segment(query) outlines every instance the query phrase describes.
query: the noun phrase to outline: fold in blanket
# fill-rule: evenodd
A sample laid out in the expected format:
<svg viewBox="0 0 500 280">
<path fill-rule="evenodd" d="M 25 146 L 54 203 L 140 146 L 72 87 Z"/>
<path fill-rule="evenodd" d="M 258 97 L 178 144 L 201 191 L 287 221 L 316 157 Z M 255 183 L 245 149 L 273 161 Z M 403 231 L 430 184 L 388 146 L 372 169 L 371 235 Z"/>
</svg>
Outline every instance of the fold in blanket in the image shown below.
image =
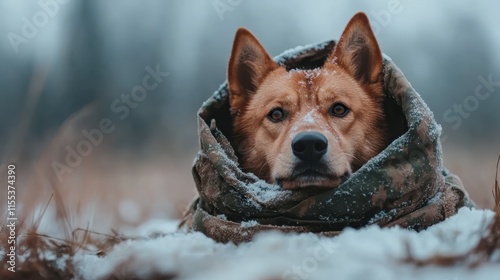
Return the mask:
<svg viewBox="0 0 500 280">
<path fill-rule="evenodd" d="M 399 69 L 388 57 L 384 57 L 384 90 L 386 102 L 385 111 L 391 121 L 391 129 L 400 135 L 382 152 L 367 163 L 339 186 L 333 189 L 313 192 L 309 190 L 291 191 L 265 182 L 254 175 L 240 170 L 235 152 L 229 141 L 231 134 L 231 121 L 227 83 L 223 84 L 202 106 L 198 113 L 198 125 L 201 148 L 195 160 L 192 172 L 199 195 L 186 212 L 182 225 L 190 230 L 199 231 L 219 242 L 231 242 L 238 243 L 251 240 L 254 234 L 267 230 L 278 230 L 284 232 L 312 232 L 329 236 L 337 234 L 346 227 L 358 228 L 363 226 L 376 224 L 382 227 L 397 226 L 417 230 L 422 230 L 453 215 L 463 206 L 474 207 L 459 178 L 446 170 L 442 164 L 440 137 L 441 129 L 434 119 L 433 114 Z M 311 69 L 320 67 L 335 44 L 334 40 L 324 43 L 292 49 L 275 58 L 278 64 L 283 65 L 288 69 Z"/>
</svg>

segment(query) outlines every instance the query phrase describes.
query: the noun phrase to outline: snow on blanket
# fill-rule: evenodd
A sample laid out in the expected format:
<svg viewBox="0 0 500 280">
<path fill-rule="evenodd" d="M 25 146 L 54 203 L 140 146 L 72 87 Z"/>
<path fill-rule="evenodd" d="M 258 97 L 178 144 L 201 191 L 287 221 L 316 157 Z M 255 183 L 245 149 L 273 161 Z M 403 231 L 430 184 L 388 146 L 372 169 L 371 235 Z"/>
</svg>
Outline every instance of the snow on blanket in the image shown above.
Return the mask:
<svg viewBox="0 0 500 280">
<path fill-rule="evenodd" d="M 429 279 L 444 280 L 473 279 L 498 279 L 500 268 L 498 264 L 485 264 L 476 269 L 469 269 L 465 266 L 441 267 L 429 266 L 420 268 L 401 261 L 407 256 L 406 245 L 409 245 L 413 258 L 422 259 L 438 254 L 457 254 L 466 252 L 475 245 L 493 216 L 493 212 L 488 210 L 473 210 L 463 207 L 456 215 L 419 233 L 399 228 L 381 228 L 373 226 L 358 230 L 348 229 L 336 237 L 319 237 L 313 234 L 286 234 L 275 232 L 260 233 L 252 242 L 239 245 L 216 243 L 199 232 L 189 233 L 174 233 L 176 225 L 172 222 L 153 222 L 136 229 L 134 233 L 145 236 L 160 231 L 173 233 L 154 239 L 129 241 L 116 245 L 104 258 L 79 252 L 74 259 L 78 276 L 87 279 L 98 279 L 114 273 L 118 275 L 134 275 L 145 278 L 153 272 L 176 275 L 181 279 L 321 279 L 399 279 Z M 500 259 L 499 251 L 494 258 Z"/>
</svg>

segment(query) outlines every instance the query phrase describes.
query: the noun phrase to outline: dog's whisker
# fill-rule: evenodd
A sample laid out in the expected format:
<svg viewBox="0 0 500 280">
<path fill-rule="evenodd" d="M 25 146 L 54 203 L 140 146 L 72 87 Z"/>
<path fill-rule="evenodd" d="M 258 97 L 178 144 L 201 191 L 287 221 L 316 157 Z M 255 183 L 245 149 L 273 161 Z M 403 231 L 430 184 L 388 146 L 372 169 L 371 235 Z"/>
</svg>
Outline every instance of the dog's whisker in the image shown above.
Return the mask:
<svg viewBox="0 0 500 280">
<path fill-rule="evenodd" d="M 261 175 L 263 169 L 266 165 L 266 162 L 263 162 L 259 169 L 258 174 L 256 174 L 260 179 Z"/>
<path fill-rule="evenodd" d="M 342 152 L 340 155 L 344 156 L 348 156 L 354 159 L 356 159 L 358 158 L 354 155 L 346 152 Z"/>
</svg>

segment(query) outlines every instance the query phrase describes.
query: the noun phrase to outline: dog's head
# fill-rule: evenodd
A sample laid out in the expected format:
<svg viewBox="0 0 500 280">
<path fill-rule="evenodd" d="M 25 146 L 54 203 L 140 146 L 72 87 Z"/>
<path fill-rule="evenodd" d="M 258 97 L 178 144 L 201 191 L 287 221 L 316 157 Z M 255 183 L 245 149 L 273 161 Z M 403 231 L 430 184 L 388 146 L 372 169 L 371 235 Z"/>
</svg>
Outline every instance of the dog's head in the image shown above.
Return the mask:
<svg viewBox="0 0 500 280">
<path fill-rule="evenodd" d="M 382 71 L 382 55 L 366 15 L 358 12 L 349 22 L 336 46 L 321 68 L 310 70 L 288 70 L 276 64 L 255 37 L 247 29 L 239 29 L 236 34 L 228 69 L 228 80 L 230 95 L 230 108 L 233 119 L 233 132 L 232 143 L 238 154 L 242 168 L 272 183 L 276 183 L 287 189 L 294 189 L 306 187 L 336 187 L 346 178 L 387 146 L 387 128 L 383 110 Z"/>
</svg>

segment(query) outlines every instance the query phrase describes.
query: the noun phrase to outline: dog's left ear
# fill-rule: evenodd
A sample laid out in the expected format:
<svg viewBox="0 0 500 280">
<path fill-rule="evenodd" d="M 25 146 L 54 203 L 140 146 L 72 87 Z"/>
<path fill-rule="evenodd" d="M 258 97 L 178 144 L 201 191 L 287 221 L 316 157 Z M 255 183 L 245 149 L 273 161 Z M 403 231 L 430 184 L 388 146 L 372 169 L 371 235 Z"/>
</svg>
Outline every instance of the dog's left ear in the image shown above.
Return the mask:
<svg viewBox="0 0 500 280">
<path fill-rule="evenodd" d="M 367 16 L 362 11 L 353 16 L 347 25 L 332 53 L 325 63 L 325 66 L 336 63 L 345 69 L 357 80 L 365 84 L 380 82 L 382 69 L 382 55 L 374 34 L 372 30 Z"/>
<path fill-rule="evenodd" d="M 275 69 L 279 67 L 251 32 L 241 27 L 237 32 L 235 37 L 232 51 L 228 67 L 228 81 L 230 97 L 230 107 L 233 114 L 244 109 L 249 100 L 251 95 L 255 94 L 258 88 L 268 74 Z"/>
</svg>

